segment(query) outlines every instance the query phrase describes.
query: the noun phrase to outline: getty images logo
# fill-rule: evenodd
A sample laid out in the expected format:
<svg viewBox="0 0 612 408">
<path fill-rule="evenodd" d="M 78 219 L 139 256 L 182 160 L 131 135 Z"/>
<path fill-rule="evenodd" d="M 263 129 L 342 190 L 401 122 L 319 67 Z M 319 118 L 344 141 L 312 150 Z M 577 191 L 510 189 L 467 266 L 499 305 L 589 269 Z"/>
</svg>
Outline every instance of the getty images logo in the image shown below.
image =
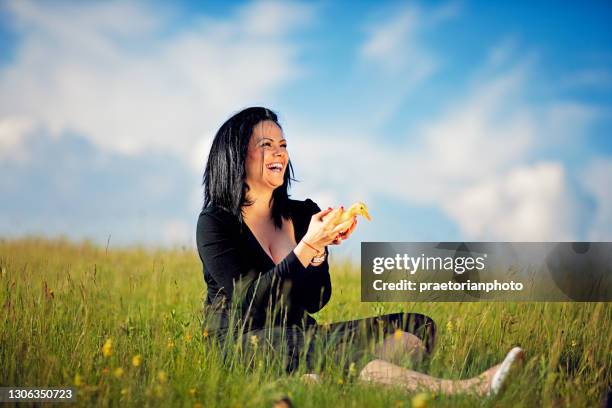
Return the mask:
<svg viewBox="0 0 612 408">
<path fill-rule="evenodd" d="M 486 253 L 479 256 L 426 256 L 424 253 L 419 256 L 413 256 L 405 253 L 403 254 L 396 254 L 395 257 L 375 257 L 373 260 L 373 266 L 372 270 L 374 274 L 381 274 L 386 271 L 391 270 L 403 270 L 412 275 L 419 271 L 452 271 L 457 274 L 462 274 L 473 270 L 482 271 L 486 266 L 485 261 L 487 257 Z"/>
</svg>

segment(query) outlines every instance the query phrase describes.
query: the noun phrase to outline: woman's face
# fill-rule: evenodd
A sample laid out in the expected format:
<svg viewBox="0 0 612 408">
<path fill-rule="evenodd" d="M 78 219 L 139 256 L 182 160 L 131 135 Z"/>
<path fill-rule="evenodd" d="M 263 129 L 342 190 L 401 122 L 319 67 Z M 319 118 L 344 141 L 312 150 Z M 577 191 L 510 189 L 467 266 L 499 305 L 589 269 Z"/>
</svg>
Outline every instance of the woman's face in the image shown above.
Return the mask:
<svg viewBox="0 0 612 408">
<path fill-rule="evenodd" d="M 258 191 L 264 189 L 274 189 L 282 185 L 284 181 L 284 175 L 289 161 L 289 157 L 287 149 L 287 143 L 284 138 L 282 130 L 273 121 L 265 120 L 255 125 L 249 143 L 246 161 L 246 182 L 252 190 Z"/>
</svg>

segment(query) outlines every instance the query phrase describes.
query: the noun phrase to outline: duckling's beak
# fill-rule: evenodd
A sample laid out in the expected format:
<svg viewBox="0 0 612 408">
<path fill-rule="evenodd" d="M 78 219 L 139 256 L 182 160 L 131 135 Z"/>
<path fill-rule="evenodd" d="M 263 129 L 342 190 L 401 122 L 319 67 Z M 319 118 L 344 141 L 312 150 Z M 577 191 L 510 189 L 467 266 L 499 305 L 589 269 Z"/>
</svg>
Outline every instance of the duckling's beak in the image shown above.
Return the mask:
<svg viewBox="0 0 612 408">
<path fill-rule="evenodd" d="M 369 221 L 371 221 L 371 218 L 369 214 L 367 209 L 365 207 L 362 212 L 362 215 Z"/>
</svg>

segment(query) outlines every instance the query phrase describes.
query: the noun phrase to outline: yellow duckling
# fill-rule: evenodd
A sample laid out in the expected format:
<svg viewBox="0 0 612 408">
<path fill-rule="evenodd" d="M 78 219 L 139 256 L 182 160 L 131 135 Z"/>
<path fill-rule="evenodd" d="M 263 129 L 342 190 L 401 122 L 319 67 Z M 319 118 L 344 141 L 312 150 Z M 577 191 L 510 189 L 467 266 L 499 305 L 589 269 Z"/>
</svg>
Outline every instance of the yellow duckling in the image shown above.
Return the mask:
<svg viewBox="0 0 612 408">
<path fill-rule="evenodd" d="M 348 210 L 344 211 L 344 207 L 341 207 L 341 210 L 336 217 L 337 217 L 334 223 L 336 226 L 348 221 L 357 215 L 361 215 L 369 221 L 371 221 L 371 216 L 370 216 L 366 205 L 362 202 L 357 202 L 350 206 Z M 347 234 L 348 229 L 339 234 L 343 235 Z"/>
<path fill-rule="evenodd" d="M 366 205 L 362 202 L 356 202 L 346 211 L 342 213 L 342 214 L 337 222 L 337 224 L 347 221 L 353 217 L 359 215 L 363 216 L 365 218 L 369 221 L 372 221 L 370 216 Z"/>
</svg>

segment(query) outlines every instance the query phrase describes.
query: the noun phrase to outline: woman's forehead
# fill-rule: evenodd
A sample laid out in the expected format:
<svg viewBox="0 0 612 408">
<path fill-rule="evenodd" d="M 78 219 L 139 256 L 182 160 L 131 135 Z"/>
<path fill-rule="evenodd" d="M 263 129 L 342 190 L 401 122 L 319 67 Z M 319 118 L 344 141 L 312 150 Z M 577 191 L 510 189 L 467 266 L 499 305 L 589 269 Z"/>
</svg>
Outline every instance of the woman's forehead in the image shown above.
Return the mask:
<svg viewBox="0 0 612 408">
<path fill-rule="evenodd" d="M 279 126 L 272 121 L 263 121 L 254 126 L 252 137 L 252 141 L 258 142 L 264 139 L 268 139 L 274 141 L 281 141 L 284 139 L 284 135 L 282 131 Z"/>
</svg>

